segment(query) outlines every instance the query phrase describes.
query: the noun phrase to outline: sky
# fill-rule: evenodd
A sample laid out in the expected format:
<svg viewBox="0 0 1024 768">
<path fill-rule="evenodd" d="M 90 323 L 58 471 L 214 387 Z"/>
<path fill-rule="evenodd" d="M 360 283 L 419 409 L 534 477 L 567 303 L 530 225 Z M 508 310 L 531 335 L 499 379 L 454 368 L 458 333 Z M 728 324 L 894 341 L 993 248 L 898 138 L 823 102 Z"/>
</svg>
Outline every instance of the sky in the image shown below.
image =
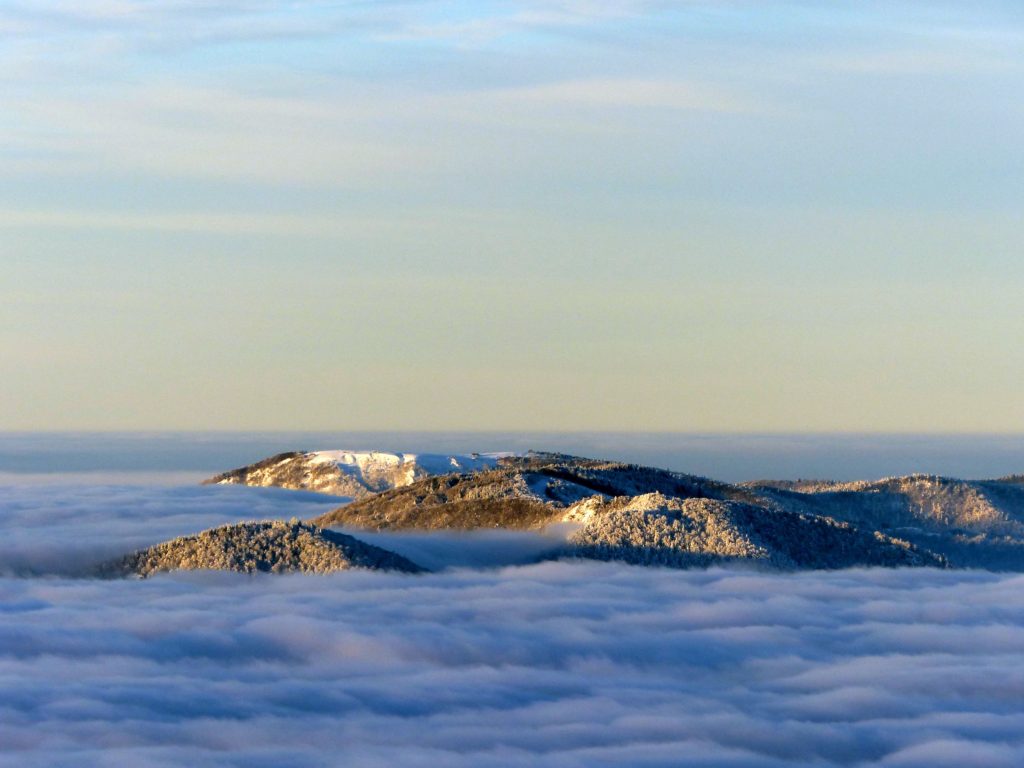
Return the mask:
<svg viewBox="0 0 1024 768">
<path fill-rule="evenodd" d="M 1024 239 L 1019 223 L 1024 196 L 1023 9 L 1019 2 L 644 2 L 640 0 L 522 2 L 262 2 L 258 0 L 6 0 L 0 14 L 0 429 L 540 429 L 758 431 L 1022 431 Z"/>
</svg>

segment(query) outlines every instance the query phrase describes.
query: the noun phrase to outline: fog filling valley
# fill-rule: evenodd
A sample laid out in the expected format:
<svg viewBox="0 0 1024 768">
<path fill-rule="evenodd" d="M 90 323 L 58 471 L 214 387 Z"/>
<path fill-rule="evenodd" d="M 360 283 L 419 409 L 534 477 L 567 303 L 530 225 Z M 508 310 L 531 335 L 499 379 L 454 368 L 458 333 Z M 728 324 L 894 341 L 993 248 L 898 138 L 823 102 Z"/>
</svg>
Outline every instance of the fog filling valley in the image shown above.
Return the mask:
<svg viewBox="0 0 1024 768">
<path fill-rule="evenodd" d="M 221 524 L 245 520 L 312 516 L 332 509 L 344 500 L 312 493 L 265 489 L 190 486 L 174 487 L 119 485 L 78 485 L 53 483 L 46 485 L 29 484 L 0 486 L 0 575 L 80 575 L 97 562 L 174 537 L 192 533 Z"/>
<path fill-rule="evenodd" d="M 226 573 L 178 573 L 140 581 L 70 578 L 94 560 L 229 521 L 314 516 L 339 503 L 313 494 L 253 488 L 23 485 L 0 490 L 0 765 L 379 766 L 678 766 L 1020 766 L 1024 757 L 1024 576 L 973 571 L 871 569 L 787 574 L 736 568 L 679 571 L 582 561 L 518 565 L 541 553 L 553 540 L 528 534 L 375 534 L 364 538 L 445 571 L 421 576 L 354 571 L 324 576 L 249 576 Z"/>
</svg>

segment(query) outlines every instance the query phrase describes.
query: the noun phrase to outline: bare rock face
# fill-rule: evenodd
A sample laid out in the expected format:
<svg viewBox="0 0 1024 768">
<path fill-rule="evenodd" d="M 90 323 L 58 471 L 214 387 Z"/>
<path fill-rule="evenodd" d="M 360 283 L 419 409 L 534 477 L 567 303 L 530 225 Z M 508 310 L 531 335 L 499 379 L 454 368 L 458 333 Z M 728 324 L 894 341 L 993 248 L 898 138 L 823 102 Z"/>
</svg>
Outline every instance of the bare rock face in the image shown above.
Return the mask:
<svg viewBox="0 0 1024 768">
<path fill-rule="evenodd" d="M 135 576 L 146 577 L 158 572 L 177 570 L 223 570 L 250 573 L 260 572 L 279 573 L 328 573 L 356 568 L 403 571 L 413 573 L 425 570 L 403 557 L 338 532 L 328 531 L 294 520 L 255 522 L 228 525 L 208 530 L 195 535 L 177 538 L 134 553 L 101 567 L 100 574 L 106 576 Z"/>
<path fill-rule="evenodd" d="M 583 523 L 581 528 L 571 536 L 569 552 L 572 556 L 683 568 L 732 561 L 751 561 L 778 568 L 832 569 L 859 566 L 943 566 L 945 560 L 906 542 L 876 533 L 868 533 L 832 519 L 777 511 L 740 502 L 698 498 L 680 499 L 653 493 L 629 498 L 618 498 L 608 501 L 588 500 L 567 511 L 564 519 Z"/>
<path fill-rule="evenodd" d="M 262 487 L 278 487 L 295 490 L 305 490 L 358 499 L 393 488 L 405 486 L 425 477 L 456 472 L 471 472 L 495 467 L 505 454 L 469 454 L 449 455 L 337 450 L 327 451 L 281 453 L 250 465 L 229 471 L 206 480 L 204 484 L 232 484 Z"/>
</svg>

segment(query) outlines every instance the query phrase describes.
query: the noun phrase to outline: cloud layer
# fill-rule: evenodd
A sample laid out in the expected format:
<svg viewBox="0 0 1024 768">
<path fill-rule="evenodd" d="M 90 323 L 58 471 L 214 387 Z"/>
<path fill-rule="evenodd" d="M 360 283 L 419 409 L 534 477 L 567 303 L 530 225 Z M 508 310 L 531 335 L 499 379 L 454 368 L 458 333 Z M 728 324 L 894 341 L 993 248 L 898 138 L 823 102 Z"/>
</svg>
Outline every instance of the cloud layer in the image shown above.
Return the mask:
<svg viewBox="0 0 1024 768">
<path fill-rule="evenodd" d="M 0 486 L 0 575 L 49 574 L 77 575 L 102 559 L 110 558 L 181 535 L 194 533 L 217 525 L 244 520 L 306 518 L 336 507 L 340 499 L 319 494 L 236 487 L 150 487 L 126 485 L 83 485 L 55 484 Z"/>
<path fill-rule="evenodd" d="M 257 578 L 189 574 L 136 582 L 0 579 L 0 738 L 3 766 L 122 764 L 216 766 L 398 765 L 407 766 L 678 766 L 1016 766 L 1024 762 L 1024 578 L 994 574 L 884 571 L 768 575 L 728 570 L 673 572 L 578 562 L 416 577 L 363 573 L 318 577 Z"/>
</svg>

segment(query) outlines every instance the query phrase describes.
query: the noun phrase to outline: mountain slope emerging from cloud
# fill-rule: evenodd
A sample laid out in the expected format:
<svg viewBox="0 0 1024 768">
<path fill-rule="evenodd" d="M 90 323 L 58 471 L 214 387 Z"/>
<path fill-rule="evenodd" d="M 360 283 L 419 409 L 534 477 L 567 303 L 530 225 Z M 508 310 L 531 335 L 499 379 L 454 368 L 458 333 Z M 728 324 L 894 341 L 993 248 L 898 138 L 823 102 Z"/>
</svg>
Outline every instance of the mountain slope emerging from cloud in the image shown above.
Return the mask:
<svg viewBox="0 0 1024 768">
<path fill-rule="evenodd" d="M 833 569 L 858 566 L 945 566 L 943 559 L 904 542 L 876 532 L 865 532 L 826 517 L 780 512 L 741 502 L 696 498 L 680 499 L 654 493 L 633 497 L 621 497 L 608 501 L 588 500 L 571 509 L 566 517 L 583 520 L 583 527 L 570 537 L 572 555 L 604 560 L 618 560 L 636 564 L 679 567 L 702 566 L 731 561 L 751 561 L 786 569 Z"/>
<path fill-rule="evenodd" d="M 390 467 L 391 474 L 360 470 L 365 477 L 384 479 L 360 482 L 359 499 L 312 519 L 314 525 L 380 531 L 505 529 L 538 530 L 564 522 L 578 522 L 581 503 L 608 523 L 598 540 L 578 542 L 597 552 L 604 545 L 623 548 L 635 536 L 635 545 L 658 552 L 629 555 L 637 562 L 695 563 L 738 556 L 742 546 L 735 552 L 704 540 L 669 535 L 665 526 L 709 525 L 744 516 L 754 533 L 748 537 L 742 525 L 735 531 L 753 547 L 744 557 L 788 567 L 835 567 L 876 564 L 949 564 L 962 567 L 1024 569 L 1024 485 L 1016 479 L 969 481 L 921 475 L 870 482 L 769 481 L 735 484 L 635 464 L 532 452 L 528 454 L 470 454 L 471 462 L 452 457 L 413 470 L 413 462 L 367 459 L 367 466 Z M 333 454 L 286 454 L 261 463 L 228 481 L 310 488 L 318 467 L 329 465 L 321 456 Z M 628 507 L 650 493 L 666 499 L 657 515 Z M 723 506 L 706 503 L 678 506 L 687 500 L 729 502 Z M 843 548 L 857 539 L 856 554 Z M 667 537 L 671 544 L 646 544 Z M 351 481 L 351 469 L 340 473 Z"/>
<path fill-rule="evenodd" d="M 222 570 L 249 573 L 261 572 L 276 573 L 328 573 L 355 568 L 417 572 L 424 570 L 403 557 L 350 536 L 294 521 L 268 521 L 234 524 L 211 529 L 192 536 L 182 537 L 144 549 L 101 567 L 100 574 L 109 576 L 132 575 L 146 577 L 158 572 L 177 570 Z"/>
<path fill-rule="evenodd" d="M 872 529 L 895 535 L 942 554 L 955 565 L 1024 569 L 1024 485 L 1013 478 L 971 481 L 921 474 L 880 480 L 839 483 L 823 481 L 765 482 L 743 484 L 762 498 L 764 503 L 782 510 L 804 514 L 827 515 L 865 529 Z"/>
</svg>

